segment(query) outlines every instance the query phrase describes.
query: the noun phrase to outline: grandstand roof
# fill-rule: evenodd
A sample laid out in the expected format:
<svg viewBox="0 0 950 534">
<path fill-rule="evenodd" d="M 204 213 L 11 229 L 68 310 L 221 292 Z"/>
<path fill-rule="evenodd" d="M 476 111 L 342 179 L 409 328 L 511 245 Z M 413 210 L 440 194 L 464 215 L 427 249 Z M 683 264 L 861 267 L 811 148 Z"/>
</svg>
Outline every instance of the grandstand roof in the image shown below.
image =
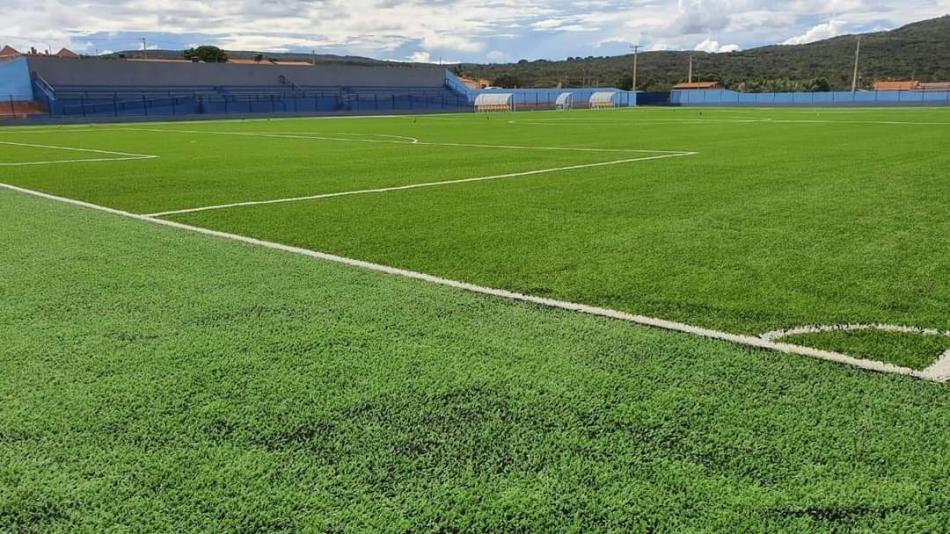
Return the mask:
<svg viewBox="0 0 950 534">
<path fill-rule="evenodd" d="M 950 82 L 935 82 L 931 83 L 920 83 L 920 89 L 926 91 L 950 91 Z"/>
<path fill-rule="evenodd" d="M 699 82 L 686 82 L 677 84 L 673 86 L 673 90 L 693 90 L 716 89 L 721 87 L 718 81 L 701 81 Z"/>
</svg>

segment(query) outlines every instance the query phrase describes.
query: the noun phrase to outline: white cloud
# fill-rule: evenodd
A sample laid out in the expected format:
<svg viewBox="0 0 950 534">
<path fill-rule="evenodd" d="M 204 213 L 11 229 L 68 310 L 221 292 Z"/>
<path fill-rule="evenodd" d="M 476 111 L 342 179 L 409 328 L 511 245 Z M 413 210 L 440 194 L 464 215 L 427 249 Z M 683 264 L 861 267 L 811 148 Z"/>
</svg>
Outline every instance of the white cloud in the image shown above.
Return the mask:
<svg viewBox="0 0 950 534">
<path fill-rule="evenodd" d="M 694 50 L 712 53 L 722 53 L 735 52 L 741 50 L 740 46 L 736 44 L 728 44 L 722 45 L 717 41 L 708 38 L 695 46 Z"/>
<path fill-rule="evenodd" d="M 502 62 L 507 59 L 507 55 L 503 52 L 499 50 L 492 50 L 486 55 L 486 59 L 490 62 L 495 62 L 493 63 Z"/>
<path fill-rule="evenodd" d="M 788 45 L 799 45 L 827 39 L 841 35 L 846 24 L 844 20 L 830 20 L 828 22 L 816 25 L 801 35 L 787 39 L 781 44 Z"/>
<path fill-rule="evenodd" d="M 942 15 L 950 11 L 950 0 L 613 0 L 305 0 L 83 0 L 80 7 L 67 0 L 4 0 L 2 35 L 0 39 L 20 48 L 58 49 L 63 46 L 79 50 L 138 48 L 137 39 L 144 36 L 161 49 L 197 42 L 247 50 L 293 50 L 344 53 L 404 59 L 419 51 L 471 61 L 504 61 L 521 58 L 558 58 L 605 53 L 623 52 L 623 46 L 604 43 L 637 42 L 647 50 L 695 48 L 719 52 L 781 42 L 804 43 L 849 32 L 895 27 L 914 21 Z"/>
<path fill-rule="evenodd" d="M 431 62 L 431 53 L 424 51 L 415 51 L 407 58 L 409 62 L 423 63 L 427 63 Z"/>
</svg>

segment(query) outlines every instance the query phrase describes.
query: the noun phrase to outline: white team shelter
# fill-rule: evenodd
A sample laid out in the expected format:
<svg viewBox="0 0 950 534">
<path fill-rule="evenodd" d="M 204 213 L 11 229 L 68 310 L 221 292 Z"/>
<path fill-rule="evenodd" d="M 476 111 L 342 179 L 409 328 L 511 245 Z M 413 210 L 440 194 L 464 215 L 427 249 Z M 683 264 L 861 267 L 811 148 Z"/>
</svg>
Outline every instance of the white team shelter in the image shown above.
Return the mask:
<svg viewBox="0 0 950 534">
<path fill-rule="evenodd" d="M 610 108 L 614 107 L 614 98 L 616 94 L 615 92 L 595 92 L 590 96 L 589 104 L 591 109 L 597 109 Z"/>
<path fill-rule="evenodd" d="M 512 111 L 512 107 L 513 93 L 482 93 L 477 95 L 475 102 L 475 107 L 476 111 Z"/>
<path fill-rule="evenodd" d="M 573 104 L 573 94 L 569 92 L 564 92 L 559 94 L 556 100 L 555 105 L 555 109 L 561 110 L 566 109 L 571 109 Z"/>
</svg>

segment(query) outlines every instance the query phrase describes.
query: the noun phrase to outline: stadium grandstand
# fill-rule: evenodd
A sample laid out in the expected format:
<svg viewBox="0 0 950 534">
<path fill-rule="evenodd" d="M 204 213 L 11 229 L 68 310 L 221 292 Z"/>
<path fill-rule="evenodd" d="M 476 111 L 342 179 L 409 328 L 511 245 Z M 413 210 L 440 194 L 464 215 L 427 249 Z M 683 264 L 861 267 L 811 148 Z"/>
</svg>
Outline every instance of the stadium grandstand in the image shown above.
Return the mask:
<svg viewBox="0 0 950 534">
<path fill-rule="evenodd" d="M 169 59 L 82 58 L 66 48 L 55 54 L 39 54 L 34 49 L 25 55 L 7 45 L 0 53 L 0 118 L 32 118 L 40 120 L 97 120 L 200 116 L 204 115 L 367 114 L 551 109 L 560 108 L 557 99 L 567 92 L 575 103 L 587 104 L 593 94 L 604 89 L 505 89 L 506 97 L 495 96 L 500 90 L 486 86 L 486 80 L 467 81 L 438 66 L 398 65 L 373 66 L 319 65 L 297 61 L 230 60 L 225 63 L 208 63 Z M 637 102 L 633 93 L 607 88 L 614 106 L 632 106 Z M 505 103 L 483 105 L 504 97 Z"/>
<path fill-rule="evenodd" d="M 51 117 L 115 117 L 242 114 L 431 112 L 469 110 L 471 106 L 467 95 L 453 90 L 446 85 L 444 70 L 435 67 L 365 66 L 318 66 L 296 63 L 249 62 L 207 63 L 161 60 L 153 61 L 87 58 L 80 59 L 62 52 L 56 55 L 21 55 L 6 48 L 7 56 L 0 64 L 0 95 L 11 105 L 3 106 Z"/>
</svg>

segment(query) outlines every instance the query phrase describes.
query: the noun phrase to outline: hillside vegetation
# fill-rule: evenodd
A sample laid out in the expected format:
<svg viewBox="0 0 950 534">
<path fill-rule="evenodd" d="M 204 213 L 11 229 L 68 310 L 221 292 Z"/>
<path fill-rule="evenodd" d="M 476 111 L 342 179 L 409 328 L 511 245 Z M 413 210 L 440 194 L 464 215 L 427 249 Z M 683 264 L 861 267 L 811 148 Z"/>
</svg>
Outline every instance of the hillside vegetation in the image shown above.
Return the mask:
<svg viewBox="0 0 950 534">
<path fill-rule="evenodd" d="M 687 51 L 663 51 L 640 53 L 638 89 L 661 91 L 687 79 L 689 57 L 694 56 L 694 79 L 721 81 L 726 87 L 743 91 L 817 91 L 850 88 L 857 35 L 848 35 L 803 45 L 774 45 L 737 52 L 716 54 Z M 914 23 L 895 30 L 862 34 L 861 87 L 871 87 L 876 80 L 913 79 L 925 82 L 950 80 L 950 15 Z M 576 57 L 558 61 L 541 60 L 504 64 L 479 64 L 465 63 L 452 68 L 455 72 L 472 78 L 487 79 L 502 87 L 578 87 L 595 86 L 631 88 L 633 55 L 610 57 Z M 416 66 L 429 65 L 378 60 L 365 57 L 302 53 L 263 53 L 251 51 L 226 51 L 229 57 L 235 59 L 293 60 L 329 64 Z M 175 50 L 149 50 L 150 58 L 179 59 L 183 52 Z M 125 51 L 111 55 L 116 57 L 139 58 L 144 54 L 140 51 Z"/>
<path fill-rule="evenodd" d="M 694 56 L 694 79 L 716 80 L 731 88 L 753 90 L 758 88 L 805 89 L 823 88 L 824 84 L 812 82 L 826 80 L 831 89 L 850 88 L 856 40 L 856 36 L 848 35 L 808 44 L 791 46 L 775 45 L 731 53 L 713 54 L 703 52 L 669 51 L 640 53 L 639 62 L 639 90 L 665 90 L 687 78 L 689 57 Z M 926 82 L 950 80 L 950 15 L 908 25 L 895 30 L 862 35 L 861 86 L 870 87 L 876 79 L 915 79 Z M 544 87 L 569 86 L 614 86 L 629 88 L 631 84 L 633 55 L 610 57 L 569 58 L 563 61 L 522 61 L 515 64 L 480 65 L 463 63 L 458 69 L 466 76 L 489 79 L 502 86 Z"/>
</svg>

